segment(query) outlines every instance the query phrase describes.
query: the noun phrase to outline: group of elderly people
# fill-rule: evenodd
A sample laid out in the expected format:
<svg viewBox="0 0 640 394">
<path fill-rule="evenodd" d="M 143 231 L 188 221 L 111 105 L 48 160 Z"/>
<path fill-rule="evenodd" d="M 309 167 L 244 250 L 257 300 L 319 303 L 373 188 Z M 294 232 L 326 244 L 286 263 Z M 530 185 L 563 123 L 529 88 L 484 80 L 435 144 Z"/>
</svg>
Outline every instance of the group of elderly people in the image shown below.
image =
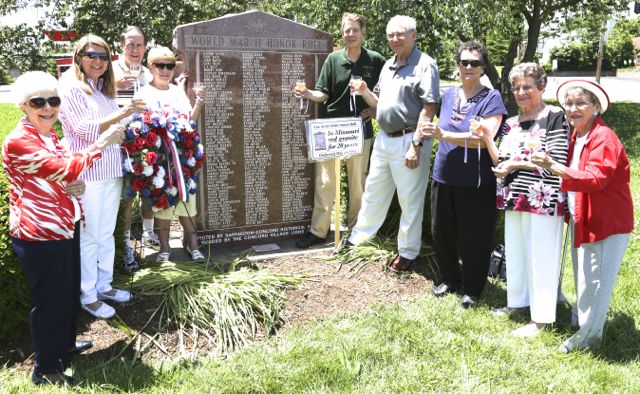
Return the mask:
<svg viewBox="0 0 640 394">
<path fill-rule="evenodd" d="M 9 183 L 10 207 L 10 234 L 15 252 L 22 265 L 32 297 L 33 307 L 30 314 L 30 327 L 35 356 L 35 365 L 31 380 L 35 383 L 73 383 L 73 378 L 64 373 L 71 355 L 92 347 L 91 341 L 75 341 L 78 305 L 93 316 L 106 319 L 115 315 L 115 309 L 104 301 L 120 303 L 132 299 L 129 291 L 112 288 L 115 251 L 114 232 L 123 187 L 122 154 L 119 144 L 124 136 L 125 124 L 134 112 L 141 112 L 151 105 L 175 108 L 196 119 L 202 109 L 204 88 L 194 89 L 195 103 L 192 107 L 183 89 L 169 84 L 173 79 L 177 56 L 167 48 L 159 47 L 151 50 L 148 60 L 150 67 L 136 77 L 120 72 L 117 80 L 113 67 L 129 67 L 127 63 L 112 62 L 110 46 L 97 35 L 88 35 L 79 39 L 74 48 L 73 64 L 58 80 L 45 72 L 28 72 L 17 79 L 14 85 L 15 98 L 24 116 L 13 132 L 8 135 L 3 144 L 2 157 Z M 160 245 L 159 261 L 166 261 L 170 258 L 169 239 L 169 222 L 174 214 L 179 216 L 184 229 L 184 244 L 194 261 L 203 261 L 204 257 L 198 248 L 193 221 L 184 218 L 197 215 L 193 195 L 183 207 L 172 207 L 155 213 Z M 129 36 L 142 34 L 139 28 L 129 27 L 123 33 L 123 50 L 136 52 L 140 63 L 146 49 Z M 120 97 L 121 105 L 116 101 L 117 94 L 135 85 L 135 96 Z M 65 139 L 59 140 L 53 126 L 60 119 Z"/>
<path fill-rule="evenodd" d="M 613 131 L 599 118 L 609 107 L 609 97 L 600 85 L 584 80 L 572 80 L 561 85 L 556 95 L 563 108 L 546 104 L 541 98 L 548 80 L 542 67 L 535 63 L 521 63 L 511 70 L 508 81 L 521 114 L 506 119 L 507 112 L 500 92 L 481 83 L 489 59 L 482 43 L 466 42 L 459 47 L 455 59 L 462 84 L 445 90 L 440 101 L 436 61 L 417 50 L 415 20 L 402 16 L 393 17 L 387 25 L 387 40 L 394 55 L 381 67 L 379 75 L 363 72 L 377 70 L 379 54 L 361 47 L 365 32 L 365 17 L 355 14 L 344 14 L 341 27 L 345 48 L 328 56 L 314 90 L 296 88 L 294 95 L 324 104 L 324 117 L 360 115 L 366 122 L 375 113 L 381 129 L 374 140 L 367 177 L 352 168 L 367 170 L 368 149 L 361 157 L 349 158 L 348 173 L 350 194 L 349 225 L 352 231 L 343 248 L 350 248 L 373 238 L 384 220 L 393 194 L 397 192 L 401 210 L 397 254 L 389 263 L 390 271 L 410 271 L 420 250 L 422 212 L 429 169 L 430 148 L 434 138 L 439 141 L 433 167 L 431 195 L 431 229 L 441 280 L 432 295 L 439 297 L 460 291 L 464 309 L 475 305 L 487 282 L 490 254 L 494 247 L 498 209 L 505 210 L 505 242 L 507 266 L 507 306 L 492 310 L 496 316 L 528 307 L 531 322 L 515 330 L 512 335 L 523 337 L 536 335 L 545 325 L 555 322 L 560 278 L 564 218 L 570 218 L 570 222 L 577 301 L 573 309 L 572 323 L 580 329 L 560 347 L 564 352 L 599 346 L 614 284 L 633 226 L 629 163 L 623 147 Z M 311 230 L 296 243 L 304 249 L 326 240 L 335 181 L 326 163 L 316 163 L 316 193 Z M 353 90 L 358 90 L 355 110 L 346 103 Z M 349 83 L 351 77 L 364 73 L 364 83 Z M 433 121 L 436 102 L 440 102 L 437 124 Z M 362 195 L 352 196 L 354 190 L 362 190 Z M 359 214 L 354 222 L 354 205 Z M 366 178 L 364 188 L 358 183 Z"/>
<path fill-rule="evenodd" d="M 609 98 L 600 85 L 578 79 L 561 84 L 556 95 L 564 109 L 543 103 L 542 95 L 548 81 L 542 68 L 533 62 L 515 66 L 508 76 L 520 114 L 504 120 L 507 113 L 499 92 L 480 83 L 488 60 L 485 48 L 477 42 L 462 43 L 455 57 L 461 84 L 445 91 L 440 101 L 438 69 L 435 60 L 416 48 L 416 24 L 412 17 L 396 16 L 387 23 L 387 40 L 394 55 L 385 62 L 379 54 L 361 47 L 366 29 L 364 16 L 345 13 L 341 29 L 346 48 L 328 57 L 315 90 L 296 89 L 294 95 L 325 103 L 327 115 L 347 116 L 353 111 L 367 120 L 375 114 L 381 129 L 374 141 L 367 179 L 362 189 L 368 159 L 357 159 L 349 166 L 349 177 L 356 191 L 349 221 L 352 232 L 345 247 L 352 247 L 372 239 L 384 220 L 392 197 L 396 190 L 402 212 L 398 237 L 398 253 L 388 265 L 393 272 L 410 271 L 420 251 L 423 209 L 433 138 L 439 141 L 434 163 L 431 197 L 432 235 L 442 280 L 432 293 L 439 297 L 460 290 L 463 308 L 474 306 L 486 285 L 490 253 L 494 243 L 498 209 L 504 209 L 507 270 L 507 306 L 493 311 L 498 314 L 529 307 L 531 322 L 512 334 L 529 337 L 555 321 L 564 216 L 570 217 L 574 274 L 577 297 L 573 312 L 579 330 L 561 345 L 563 352 L 599 346 L 613 288 L 633 227 L 629 161 L 617 135 L 599 118 L 609 107 Z M 152 49 L 142 76 L 127 77 L 128 62 L 112 63 L 110 46 L 101 38 L 90 34 L 77 41 L 72 66 L 59 81 L 43 72 L 28 72 L 16 80 L 16 100 L 25 116 L 3 144 L 2 160 L 10 185 L 10 218 L 13 247 L 22 264 L 32 296 L 31 333 L 36 359 L 32 380 L 36 383 L 72 382 L 64 372 L 71 354 L 92 346 L 88 341 L 76 341 L 77 300 L 83 309 L 97 317 L 110 318 L 116 311 L 103 301 L 126 302 L 132 297 L 129 292 L 112 288 L 114 249 L 113 235 L 122 187 L 121 153 L 118 144 L 123 137 L 123 121 L 149 104 L 174 106 L 197 118 L 202 108 L 202 89 L 196 91 L 193 107 L 182 89 L 172 85 L 176 56 L 167 48 Z M 297 245 L 305 248 L 326 239 L 331 198 L 332 169 L 319 164 L 313 227 Z M 201 259 L 191 221 L 182 219 L 196 214 L 194 200 L 183 211 L 155 214 L 160 244 L 159 261 L 169 260 L 168 221 L 176 212 L 185 230 L 184 245 L 195 260 Z M 141 62 L 146 40 L 138 28 L 123 31 L 122 49 Z M 133 83 L 143 87 L 117 105 L 115 91 L 131 89 Z M 62 145 L 52 128 L 59 117 L 67 143 Z M 355 108 L 347 105 L 354 88 L 359 92 Z M 352 74 L 365 77 L 359 86 L 349 85 Z M 441 100 L 438 123 L 432 121 Z"/>
</svg>

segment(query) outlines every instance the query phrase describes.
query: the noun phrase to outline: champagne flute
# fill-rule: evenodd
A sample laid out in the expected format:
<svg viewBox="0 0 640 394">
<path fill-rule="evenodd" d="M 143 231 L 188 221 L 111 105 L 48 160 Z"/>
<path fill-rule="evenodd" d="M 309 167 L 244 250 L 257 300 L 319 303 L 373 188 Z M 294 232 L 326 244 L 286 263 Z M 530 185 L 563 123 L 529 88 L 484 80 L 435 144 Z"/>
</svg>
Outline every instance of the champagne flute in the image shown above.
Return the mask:
<svg viewBox="0 0 640 394">
<path fill-rule="evenodd" d="M 298 79 L 296 82 L 296 89 L 300 91 L 304 91 L 306 88 L 306 84 L 304 79 Z M 300 102 L 300 110 L 303 110 L 304 108 L 304 99 L 301 95 Z"/>
<path fill-rule="evenodd" d="M 481 127 L 481 123 L 483 118 L 479 116 L 472 116 L 470 119 L 470 131 L 476 136 L 481 136 L 480 127 Z"/>
<path fill-rule="evenodd" d="M 352 75 L 350 80 L 350 84 L 351 94 L 354 95 L 361 95 L 361 94 L 358 90 L 362 84 L 363 80 L 362 76 Z"/>
<path fill-rule="evenodd" d="M 139 77 L 142 71 L 141 64 L 133 64 L 129 65 L 129 74 L 135 78 L 137 79 L 134 83 L 134 91 L 138 92 L 137 91 L 139 87 Z"/>
</svg>

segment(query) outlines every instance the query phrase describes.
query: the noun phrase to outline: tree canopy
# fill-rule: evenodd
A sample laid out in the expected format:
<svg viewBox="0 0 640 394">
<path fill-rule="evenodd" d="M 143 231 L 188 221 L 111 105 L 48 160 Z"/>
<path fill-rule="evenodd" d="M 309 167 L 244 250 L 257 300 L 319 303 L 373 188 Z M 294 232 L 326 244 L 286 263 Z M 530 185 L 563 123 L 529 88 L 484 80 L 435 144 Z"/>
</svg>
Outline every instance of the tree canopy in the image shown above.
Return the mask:
<svg viewBox="0 0 640 394">
<path fill-rule="evenodd" d="M 333 0 L 280 1 L 260 0 L 237 1 L 231 0 L 202 1 L 196 0 L 156 0 L 152 2 L 115 2 L 111 0 L 75 0 L 63 2 L 51 0 L 38 0 L 41 4 L 54 5 L 50 20 L 60 27 L 73 29 L 80 35 L 94 33 L 102 36 L 117 48 L 120 31 L 129 24 L 140 26 L 149 39 L 159 44 L 171 46 L 173 28 L 181 24 L 210 19 L 251 9 L 263 10 L 332 33 L 337 44 L 340 40 L 339 27 L 342 14 L 347 11 L 360 13 L 368 17 L 366 46 L 389 57 L 390 53 L 386 43 L 385 30 L 387 21 L 395 14 L 414 16 L 418 25 L 418 46 L 438 60 L 442 76 L 450 75 L 454 70 L 455 47 L 461 42 L 473 39 L 485 43 L 494 61 L 486 70 L 491 82 L 510 99 L 508 74 L 514 64 L 520 61 L 535 61 L 538 43 L 543 27 L 556 29 L 579 18 L 604 19 L 627 7 L 627 0 L 396 0 L 353 0 L 349 2 L 337 2 Z M 0 0 L 3 8 L 8 9 L 24 6 L 25 0 L 14 1 Z M 67 26 L 64 21 L 73 16 L 73 26 Z M 511 113 L 515 110 L 513 103 L 507 103 Z M 500 66 L 503 71 L 499 75 L 496 66 Z"/>
</svg>

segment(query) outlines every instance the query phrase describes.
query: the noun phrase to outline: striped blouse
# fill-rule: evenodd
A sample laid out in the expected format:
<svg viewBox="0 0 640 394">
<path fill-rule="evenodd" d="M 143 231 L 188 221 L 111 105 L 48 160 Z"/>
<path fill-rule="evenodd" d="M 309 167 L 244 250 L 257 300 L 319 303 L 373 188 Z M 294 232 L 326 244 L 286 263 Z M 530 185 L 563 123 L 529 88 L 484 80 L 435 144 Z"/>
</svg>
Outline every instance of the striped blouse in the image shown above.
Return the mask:
<svg viewBox="0 0 640 394">
<path fill-rule="evenodd" d="M 102 156 L 100 150 L 94 145 L 82 152 L 70 153 L 62 146 L 53 130 L 49 132 L 53 147 L 49 147 L 28 120 L 23 119 L 4 141 L 2 149 L 2 163 L 6 172 L 9 185 L 10 236 L 27 241 L 63 240 L 73 238 L 76 214 L 74 200 L 64 189 L 67 183 L 74 180 L 94 162 Z"/>
<path fill-rule="evenodd" d="M 98 139 L 100 134 L 99 129 L 103 119 L 109 116 L 114 112 L 120 110 L 115 100 L 103 94 L 100 90 L 102 79 L 98 83 L 98 89 L 90 79 L 88 83 L 94 89 L 91 95 L 86 94 L 78 82 L 63 78 L 59 82 L 58 93 L 61 98 L 60 119 L 70 152 L 78 152 L 87 148 Z M 114 144 L 103 150 L 103 158 L 95 162 L 94 166 L 81 175 L 80 179 L 87 181 L 96 181 L 114 178 L 122 176 L 120 145 Z"/>
<path fill-rule="evenodd" d="M 561 108 L 547 105 L 534 121 L 520 121 L 518 116 L 510 118 L 506 121 L 501 131 L 501 140 L 499 148 L 500 161 L 508 160 L 519 161 L 529 161 L 534 150 L 542 149 L 557 162 L 566 163 L 568 151 L 569 128 L 565 114 Z M 497 193 L 497 208 L 553 216 L 564 215 L 566 200 L 565 193 L 560 190 L 561 181 L 559 177 L 544 169 L 538 167 L 535 171 L 517 170 L 509 174 L 504 180 L 503 184 L 498 184 Z"/>
</svg>

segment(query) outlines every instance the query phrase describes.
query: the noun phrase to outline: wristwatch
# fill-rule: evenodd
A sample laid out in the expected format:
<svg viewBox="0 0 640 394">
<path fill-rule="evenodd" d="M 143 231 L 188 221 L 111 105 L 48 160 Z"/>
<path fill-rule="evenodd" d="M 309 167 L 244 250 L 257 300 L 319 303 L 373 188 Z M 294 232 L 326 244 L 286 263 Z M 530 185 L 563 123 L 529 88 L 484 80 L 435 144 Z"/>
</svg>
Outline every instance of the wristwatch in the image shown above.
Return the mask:
<svg viewBox="0 0 640 394">
<path fill-rule="evenodd" d="M 412 141 L 412 145 L 417 146 L 423 147 L 421 146 L 423 146 L 423 142 L 419 139 L 413 139 Z"/>
</svg>

